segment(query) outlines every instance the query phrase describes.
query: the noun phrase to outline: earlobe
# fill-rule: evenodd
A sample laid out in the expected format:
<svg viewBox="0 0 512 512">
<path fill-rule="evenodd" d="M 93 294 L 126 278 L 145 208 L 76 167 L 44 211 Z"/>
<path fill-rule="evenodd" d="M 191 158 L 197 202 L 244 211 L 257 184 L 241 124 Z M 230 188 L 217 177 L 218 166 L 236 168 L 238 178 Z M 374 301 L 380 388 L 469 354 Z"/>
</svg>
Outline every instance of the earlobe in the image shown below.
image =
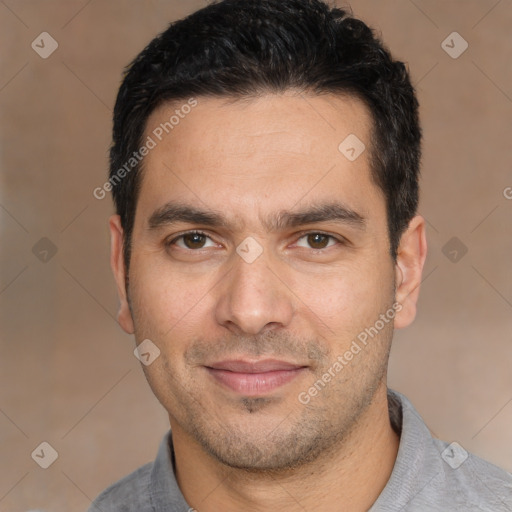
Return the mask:
<svg viewBox="0 0 512 512">
<path fill-rule="evenodd" d="M 395 265 L 396 289 L 395 300 L 402 305 L 402 308 L 395 317 L 395 328 L 399 329 L 410 325 L 413 321 L 416 315 L 416 310 L 422 274 L 427 252 L 427 247 L 424 218 L 418 215 L 411 220 L 407 229 L 402 235 Z"/>
<path fill-rule="evenodd" d="M 121 223 L 120 215 L 112 215 L 109 220 L 109 225 L 111 240 L 111 250 L 110 261 L 117 287 L 120 303 L 117 318 L 119 323 L 123 330 L 129 334 L 134 334 L 134 329 L 133 320 L 129 306 L 125 284 L 126 269 L 125 269 L 123 249 L 124 237 L 124 232 Z"/>
</svg>

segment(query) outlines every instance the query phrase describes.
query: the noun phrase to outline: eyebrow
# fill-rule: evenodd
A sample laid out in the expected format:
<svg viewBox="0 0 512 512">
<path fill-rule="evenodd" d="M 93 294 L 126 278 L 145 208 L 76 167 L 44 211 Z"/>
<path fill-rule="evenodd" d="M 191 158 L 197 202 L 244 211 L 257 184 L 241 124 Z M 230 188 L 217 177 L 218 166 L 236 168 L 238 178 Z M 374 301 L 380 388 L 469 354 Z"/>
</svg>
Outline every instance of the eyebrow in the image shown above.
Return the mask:
<svg viewBox="0 0 512 512">
<path fill-rule="evenodd" d="M 281 210 L 262 222 L 267 231 L 280 231 L 291 228 L 295 228 L 307 224 L 325 222 L 333 222 L 351 226 L 361 230 L 366 228 L 367 221 L 365 217 L 342 203 L 328 203 L 324 204 L 311 205 L 301 210 L 294 211 Z M 226 228 L 232 230 L 243 227 L 240 221 L 231 222 L 220 212 L 212 210 L 204 210 L 191 206 L 171 201 L 154 211 L 148 221 L 149 230 L 152 231 L 181 222 L 204 225 L 209 227 Z"/>
</svg>

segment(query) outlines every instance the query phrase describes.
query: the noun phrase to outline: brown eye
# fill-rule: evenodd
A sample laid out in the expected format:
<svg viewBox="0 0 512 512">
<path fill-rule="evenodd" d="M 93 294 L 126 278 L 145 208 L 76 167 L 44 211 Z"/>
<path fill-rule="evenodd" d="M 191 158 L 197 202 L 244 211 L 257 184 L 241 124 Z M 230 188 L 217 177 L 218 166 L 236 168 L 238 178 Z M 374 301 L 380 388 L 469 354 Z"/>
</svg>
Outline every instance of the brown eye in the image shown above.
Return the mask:
<svg viewBox="0 0 512 512">
<path fill-rule="evenodd" d="M 196 250 L 211 247 L 215 245 L 208 235 L 200 232 L 189 232 L 181 235 L 166 243 L 167 247 L 175 245 L 182 249 L 189 250 Z M 209 241 L 211 245 L 205 245 Z"/>
<path fill-rule="evenodd" d="M 312 249 L 324 249 L 329 246 L 329 242 L 332 238 L 332 236 L 326 235 L 322 233 L 310 233 L 307 237 L 307 241 L 309 245 Z"/>
<path fill-rule="evenodd" d="M 186 247 L 190 249 L 198 249 L 203 248 L 206 238 L 204 235 L 197 233 L 192 233 L 183 235 L 183 241 Z"/>
<path fill-rule="evenodd" d="M 339 245 L 344 245 L 344 239 L 335 237 L 335 236 L 320 232 L 310 232 L 302 235 L 297 242 L 297 246 L 302 247 L 307 249 L 318 250 L 316 251 L 327 249 L 332 246 Z"/>
<path fill-rule="evenodd" d="M 319 233 L 314 233 L 307 235 L 307 241 L 311 248 L 316 249 L 323 249 L 327 247 L 329 242 L 330 236 Z"/>
</svg>

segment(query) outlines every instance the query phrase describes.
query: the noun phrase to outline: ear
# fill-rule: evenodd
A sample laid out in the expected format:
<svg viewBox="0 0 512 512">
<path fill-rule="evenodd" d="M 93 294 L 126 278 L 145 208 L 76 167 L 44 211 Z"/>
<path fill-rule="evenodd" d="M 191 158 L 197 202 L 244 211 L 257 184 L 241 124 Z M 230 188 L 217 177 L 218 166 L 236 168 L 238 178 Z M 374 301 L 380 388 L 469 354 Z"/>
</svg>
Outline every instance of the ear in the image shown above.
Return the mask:
<svg viewBox="0 0 512 512">
<path fill-rule="evenodd" d="M 407 229 L 402 235 L 397 253 L 397 260 L 395 266 L 396 288 L 396 301 L 402 305 L 402 309 L 398 311 L 395 317 L 394 326 L 398 329 L 406 327 L 412 323 L 416 315 L 416 307 L 418 299 L 423 268 L 427 253 L 427 248 L 425 224 L 425 220 L 422 216 L 418 215 L 411 220 Z"/>
<path fill-rule="evenodd" d="M 127 298 L 125 283 L 126 271 L 124 262 L 123 249 L 124 239 L 120 216 L 114 215 L 109 218 L 109 224 L 111 239 L 111 253 L 110 260 L 111 266 L 116 282 L 120 304 L 117 318 L 119 323 L 123 330 L 129 334 L 134 334 L 134 326 L 132 317 Z"/>
</svg>

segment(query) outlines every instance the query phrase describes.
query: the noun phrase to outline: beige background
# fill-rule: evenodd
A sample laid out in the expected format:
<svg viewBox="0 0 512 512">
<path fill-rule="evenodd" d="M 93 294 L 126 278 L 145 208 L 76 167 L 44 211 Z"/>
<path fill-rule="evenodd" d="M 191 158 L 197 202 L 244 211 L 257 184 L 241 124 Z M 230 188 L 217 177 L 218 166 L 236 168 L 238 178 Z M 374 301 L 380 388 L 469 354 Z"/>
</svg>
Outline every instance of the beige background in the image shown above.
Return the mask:
<svg viewBox="0 0 512 512">
<path fill-rule="evenodd" d="M 110 483 L 152 459 L 167 425 L 166 415 L 152 395 L 133 354 L 133 339 L 122 332 L 115 320 L 117 297 L 109 266 L 107 219 L 112 209 L 110 198 L 95 200 L 91 191 L 105 182 L 112 110 L 123 67 L 169 22 L 204 5 L 200 0 L 97 1 L 65 1 L 5 0 L 0 2 L 0 160 L 2 169 L 0 201 L 1 253 L 0 298 L 1 309 L 0 394 L 0 511 L 24 511 L 37 508 L 57 512 L 85 510 L 96 495 Z M 417 319 L 412 327 L 396 333 L 390 368 L 390 385 L 408 395 L 434 432 L 447 441 L 457 440 L 464 447 L 512 472 L 512 320 L 511 225 L 512 203 L 503 193 L 512 183 L 511 155 L 512 87 L 512 1 L 482 0 L 463 1 L 353 0 L 353 12 L 377 29 L 396 56 L 408 63 L 420 99 L 425 139 L 420 212 L 428 219 L 429 250 Z M 41 469 L 30 456 L 42 441 L 50 442 L 60 456 L 49 469 Z M 450 57 L 440 45 L 453 30 L 459 32 L 470 46 L 457 60 Z M 30 46 L 42 31 L 48 31 L 60 46 L 48 59 L 42 59 Z M 442 250 L 455 235 L 469 250 L 458 262 L 451 262 Z M 45 263 L 31 249 L 43 237 L 50 239 L 58 251 Z"/>
</svg>

